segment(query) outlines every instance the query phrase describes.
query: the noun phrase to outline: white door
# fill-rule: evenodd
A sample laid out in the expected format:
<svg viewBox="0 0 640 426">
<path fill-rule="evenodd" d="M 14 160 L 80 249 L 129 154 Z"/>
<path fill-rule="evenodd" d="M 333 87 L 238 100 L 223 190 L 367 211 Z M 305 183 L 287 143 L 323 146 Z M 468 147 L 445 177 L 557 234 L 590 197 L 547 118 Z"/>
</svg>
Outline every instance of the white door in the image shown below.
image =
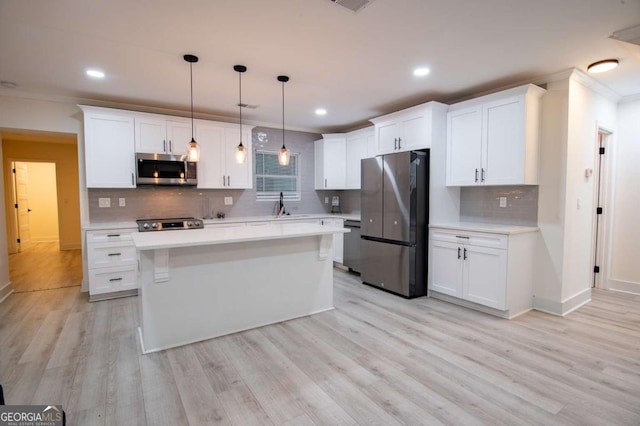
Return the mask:
<svg viewBox="0 0 640 426">
<path fill-rule="evenodd" d="M 461 186 L 474 185 L 480 182 L 480 171 L 482 138 L 481 120 L 482 110 L 479 106 L 467 109 L 452 111 L 447 114 L 448 127 L 447 142 L 447 186 Z"/>
<path fill-rule="evenodd" d="M 431 246 L 430 251 L 431 261 L 429 273 L 431 277 L 430 290 L 457 297 L 462 297 L 462 249 L 461 245 L 449 242 L 435 240 L 431 240 Z"/>
<path fill-rule="evenodd" d="M 463 251 L 464 276 L 463 279 L 463 298 L 476 303 L 493 308 L 502 310 L 506 310 L 507 263 L 507 250 L 498 249 L 478 246 L 464 246 Z"/>
<path fill-rule="evenodd" d="M 17 213 L 17 227 L 18 233 L 17 237 L 18 247 L 18 252 L 21 252 L 29 248 L 31 241 L 29 219 L 29 213 L 31 210 L 29 209 L 28 188 L 28 169 L 25 163 L 16 162 L 14 165 L 14 169 L 16 201 L 15 205 Z"/>
</svg>

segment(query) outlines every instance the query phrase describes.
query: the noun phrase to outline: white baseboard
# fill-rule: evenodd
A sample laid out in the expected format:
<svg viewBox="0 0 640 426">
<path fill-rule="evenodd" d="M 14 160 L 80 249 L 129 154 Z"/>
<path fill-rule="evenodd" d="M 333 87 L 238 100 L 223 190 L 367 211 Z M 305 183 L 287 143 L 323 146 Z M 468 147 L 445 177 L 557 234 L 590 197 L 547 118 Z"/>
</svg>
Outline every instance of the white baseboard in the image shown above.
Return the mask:
<svg viewBox="0 0 640 426">
<path fill-rule="evenodd" d="M 60 245 L 60 250 L 72 250 L 81 249 L 81 244 L 77 243 L 73 243 L 75 244 L 68 244 Z"/>
<path fill-rule="evenodd" d="M 12 282 L 10 281 L 3 285 L 0 289 L 0 303 L 2 303 L 8 296 L 12 294 L 14 290 L 13 289 Z"/>
<path fill-rule="evenodd" d="M 58 236 L 56 235 L 52 235 L 54 236 L 35 237 L 31 237 L 31 241 L 35 243 L 40 242 L 58 242 L 59 240 Z"/>
<path fill-rule="evenodd" d="M 609 289 L 611 290 L 630 293 L 636 294 L 640 294 L 640 283 L 622 280 L 610 279 L 608 285 L 609 283 Z"/>
<path fill-rule="evenodd" d="M 563 301 L 555 301 L 534 296 L 533 307 L 536 310 L 559 316 L 564 316 L 570 313 L 591 301 L 591 288 L 588 288 Z"/>
</svg>

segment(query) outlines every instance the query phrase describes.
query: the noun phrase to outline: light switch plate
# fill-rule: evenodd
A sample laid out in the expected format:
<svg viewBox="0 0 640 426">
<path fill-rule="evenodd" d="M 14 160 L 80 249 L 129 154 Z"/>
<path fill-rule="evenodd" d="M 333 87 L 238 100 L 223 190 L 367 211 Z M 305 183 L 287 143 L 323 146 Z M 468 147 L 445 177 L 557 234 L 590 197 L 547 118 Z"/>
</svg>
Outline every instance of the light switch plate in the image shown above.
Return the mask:
<svg viewBox="0 0 640 426">
<path fill-rule="evenodd" d="M 506 208 L 507 206 L 507 197 L 500 197 L 499 200 L 499 204 L 501 208 Z"/>
<path fill-rule="evenodd" d="M 111 202 L 110 198 L 99 198 L 99 208 L 110 208 L 111 206 Z"/>
<path fill-rule="evenodd" d="M 325 199 L 324 203 L 327 204 L 329 203 L 329 197 L 325 197 Z"/>
<path fill-rule="evenodd" d="M 125 207 L 126 205 L 126 199 L 121 197 L 120 199 L 119 197 L 119 207 Z"/>
<path fill-rule="evenodd" d="M 233 203 L 233 198 L 231 197 L 224 197 L 224 205 L 232 205 Z"/>
</svg>

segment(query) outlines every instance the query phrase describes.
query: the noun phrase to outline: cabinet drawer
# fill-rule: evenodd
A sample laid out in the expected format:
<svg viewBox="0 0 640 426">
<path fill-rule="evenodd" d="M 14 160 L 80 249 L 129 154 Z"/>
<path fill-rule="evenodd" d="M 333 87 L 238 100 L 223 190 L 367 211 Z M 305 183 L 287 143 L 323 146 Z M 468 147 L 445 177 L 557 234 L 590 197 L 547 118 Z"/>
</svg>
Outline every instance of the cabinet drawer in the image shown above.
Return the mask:
<svg viewBox="0 0 640 426">
<path fill-rule="evenodd" d="M 137 288 L 137 266 L 134 265 L 126 267 L 105 268 L 95 269 L 89 269 L 90 294 L 92 295 L 129 290 Z"/>
<path fill-rule="evenodd" d="M 492 248 L 507 249 L 508 247 L 508 235 L 487 233 L 449 230 L 435 229 L 431 229 L 430 234 L 430 238 L 434 240 L 457 243 L 461 244 L 479 246 Z"/>
<path fill-rule="evenodd" d="M 123 266 L 136 264 L 136 250 L 132 243 L 128 244 L 119 243 L 88 244 L 88 251 L 87 256 L 89 269 L 107 267 Z"/>
<path fill-rule="evenodd" d="M 122 229 L 115 229 L 113 230 L 87 231 L 86 236 L 87 244 L 94 243 L 119 242 L 125 241 L 130 243 L 132 239 L 131 233 L 138 232 L 132 229 L 123 230 Z"/>
</svg>

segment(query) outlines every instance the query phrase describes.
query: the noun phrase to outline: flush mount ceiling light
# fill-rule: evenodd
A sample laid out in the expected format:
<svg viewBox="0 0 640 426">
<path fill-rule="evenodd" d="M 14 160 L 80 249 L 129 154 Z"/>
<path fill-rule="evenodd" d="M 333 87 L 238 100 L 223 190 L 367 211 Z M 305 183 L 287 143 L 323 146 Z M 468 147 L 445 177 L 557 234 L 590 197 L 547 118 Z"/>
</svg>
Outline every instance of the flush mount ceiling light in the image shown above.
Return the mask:
<svg viewBox="0 0 640 426">
<path fill-rule="evenodd" d="M 600 73 L 605 72 L 611 70 L 615 68 L 619 65 L 619 61 L 616 59 L 608 59 L 604 60 L 598 61 L 591 64 L 586 68 L 589 73 Z"/>
<path fill-rule="evenodd" d="M 235 159 L 237 163 L 241 164 L 245 163 L 247 155 L 247 151 L 242 142 L 242 135 L 243 131 L 242 126 L 242 110 L 243 106 L 242 101 L 242 92 L 241 79 L 242 73 L 246 72 L 247 70 L 246 66 L 240 65 L 234 65 L 234 71 L 238 72 L 239 80 L 239 100 L 238 104 L 239 110 L 240 142 L 235 151 Z"/>
<path fill-rule="evenodd" d="M 321 116 L 323 116 L 327 114 L 327 110 L 323 108 L 318 108 L 315 110 L 315 114 Z"/>
<path fill-rule="evenodd" d="M 430 73 L 430 69 L 425 67 L 420 67 L 422 68 L 418 68 L 414 69 L 413 74 L 415 76 L 420 77 L 428 75 Z"/>
<path fill-rule="evenodd" d="M 277 77 L 278 81 L 282 83 L 282 147 L 278 155 L 278 160 L 279 164 L 286 167 L 289 163 L 290 156 L 288 151 L 285 145 L 285 138 L 284 115 L 284 107 L 285 103 L 284 98 L 284 84 L 290 80 L 288 76 L 281 75 Z"/>
<path fill-rule="evenodd" d="M 95 69 L 87 69 L 86 71 L 86 75 L 92 78 L 99 79 L 101 79 L 105 77 L 105 73 L 102 71 Z"/>
<path fill-rule="evenodd" d="M 191 141 L 187 144 L 187 157 L 188 161 L 197 162 L 200 156 L 200 148 L 194 138 L 194 129 L 193 106 L 193 86 L 192 67 L 193 63 L 198 62 L 198 56 L 187 54 L 183 56 L 184 60 L 190 64 L 190 89 L 191 111 L 191 117 L 192 137 Z"/>
</svg>

